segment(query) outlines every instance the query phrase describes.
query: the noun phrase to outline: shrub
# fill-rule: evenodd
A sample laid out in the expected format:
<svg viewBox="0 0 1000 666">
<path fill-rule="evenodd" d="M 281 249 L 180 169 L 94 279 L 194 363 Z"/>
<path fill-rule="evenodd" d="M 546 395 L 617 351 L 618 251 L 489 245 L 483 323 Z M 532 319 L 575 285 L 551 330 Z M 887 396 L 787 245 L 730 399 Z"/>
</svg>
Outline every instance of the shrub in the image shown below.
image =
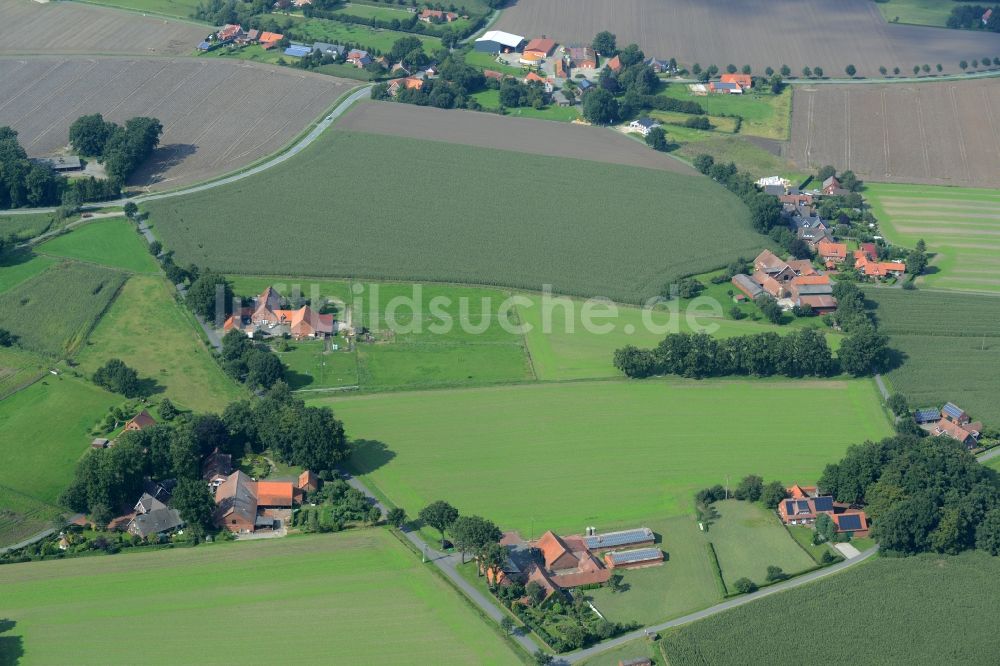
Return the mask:
<svg viewBox="0 0 1000 666">
<path fill-rule="evenodd" d="M 743 594 L 752 593 L 758 589 L 757 585 L 751 580 L 745 577 L 735 580 L 734 587 L 739 593 Z"/>
</svg>

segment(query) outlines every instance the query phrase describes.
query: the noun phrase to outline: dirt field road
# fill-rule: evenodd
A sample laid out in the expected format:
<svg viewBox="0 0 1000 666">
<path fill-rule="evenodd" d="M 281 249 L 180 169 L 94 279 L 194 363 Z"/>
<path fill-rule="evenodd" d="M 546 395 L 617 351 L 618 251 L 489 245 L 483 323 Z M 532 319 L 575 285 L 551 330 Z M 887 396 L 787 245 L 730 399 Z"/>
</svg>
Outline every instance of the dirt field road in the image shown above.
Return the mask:
<svg viewBox="0 0 1000 666">
<path fill-rule="evenodd" d="M 446 110 L 387 102 L 364 102 L 351 109 L 337 125 L 338 129 L 375 133 L 559 157 L 563 157 L 666 170 L 686 174 L 696 173 L 687 164 L 650 149 L 645 145 L 611 129 L 566 123 L 500 116 L 494 114 L 460 110 Z"/>
<path fill-rule="evenodd" d="M 336 78 L 289 69 L 222 59 L 105 57 L 28 57 L 0 57 L 0 126 L 10 125 L 18 132 L 20 141 L 31 157 L 50 154 L 67 146 L 69 125 L 82 114 L 99 113 L 118 123 L 135 116 L 158 117 L 164 128 L 161 143 L 150 161 L 133 177 L 133 183 L 156 189 L 173 188 L 231 172 L 281 148 L 354 84 Z"/>
</svg>

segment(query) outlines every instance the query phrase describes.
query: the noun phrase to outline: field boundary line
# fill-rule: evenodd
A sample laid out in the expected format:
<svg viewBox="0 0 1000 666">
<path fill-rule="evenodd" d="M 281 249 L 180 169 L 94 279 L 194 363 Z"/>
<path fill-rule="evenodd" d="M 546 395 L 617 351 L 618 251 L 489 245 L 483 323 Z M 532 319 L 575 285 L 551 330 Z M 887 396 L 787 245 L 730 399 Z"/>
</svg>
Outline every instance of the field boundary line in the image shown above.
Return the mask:
<svg viewBox="0 0 1000 666">
<path fill-rule="evenodd" d="M 189 17 L 185 18 L 150 10 L 143 10 L 130 8 L 117 5 L 112 5 L 94 2 L 87 0 L 70 0 L 73 2 L 84 5 L 101 8 L 112 11 L 118 11 L 156 18 L 160 18 L 199 27 L 215 27 L 211 22 L 197 20 Z"/>
</svg>

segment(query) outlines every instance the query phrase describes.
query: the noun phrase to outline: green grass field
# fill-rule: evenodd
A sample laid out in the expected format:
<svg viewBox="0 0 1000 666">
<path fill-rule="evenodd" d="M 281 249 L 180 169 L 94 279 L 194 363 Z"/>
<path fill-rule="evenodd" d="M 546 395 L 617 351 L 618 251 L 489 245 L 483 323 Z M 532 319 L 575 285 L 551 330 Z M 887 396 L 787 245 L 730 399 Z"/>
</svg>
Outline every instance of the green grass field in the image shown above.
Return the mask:
<svg viewBox="0 0 1000 666">
<path fill-rule="evenodd" d="M 338 13 L 368 19 L 374 18 L 381 21 L 390 21 L 397 20 L 401 22 L 406 21 L 414 14 L 405 7 L 382 6 L 357 3 L 349 3 L 334 10 Z M 456 29 L 465 29 L 469 27 L 471 20 L 460 18 L 450 23 L 436 24 L 433 29 L 442 29 L 447 28 Z M 421 22 L 417 25 L 426 25 Z"/>
<path fill-rule="evenodd" d="M 904 355 L 902 365 L 887 374 L 896 391 L 905 395 L 913 407 L 939 407 L 949 400 L 960 405 L 976 418 L 995 426 L 1000 425 L 1000 403 L 996 398 L 1000 385 L 1000 334 L 995 326 L 1000 317 L 1000 296 L 993 296 L 917 290 L 869 289 L 865 295 L 877 304 L 875 311 L 881 329 L 891 337 L 890 346 Z"/>
<path fill-rule="evenodd" d="M 28 350 L 55 356 L 71 354 L 80 346 L 99 317 L 116 294 L 126 277 L 123 273 L 102 267 L 72 262 L 50 266 L 46 271 L 0 294 L 0 328 L 5 328 L 17 336 L 19 345 Z"/>
<path fill-rule="evenodd" d="M 57 512 L 51 506 L 72 479 L 76 463 L 89 446 L 88 431 L 112 407 L 123 399 L 80 379 L 64 375 L 59 377 L 48 376 L 31 386 L 0 400 L 0 432 L 13 434 L 0 438 L 0 456 L 5 462 L 0 468 L 0 489 L 14 495 L 17 500 L 13 506 L 1 500 L 0 506 L 17 514 L 0 520 L 0 546 L 38 530 L 38 520 L 47 521 Z M 0 500 L 5 496 L 0 491 Z"/>
<path fill-rule="evenodd" d="M 53 215 L 49 213 L 40 213 L 38 214 L 0 214 L 0 237 L 8 237 L 12 236 L 20 240 L 32 238 L 48 230 L 53 224 Z"/>
<path fill-rule="evenodd" d="M 655 347 L 669 332 L 702 330 L 721 338 L 772 331 L 785 333 L 805 325 L 823 326 L 818 320 L 794 320 L 791 324 L 779 327 L 763 321 L 729 319 L 698 304 L 704 301 L 673 301 L 668 305 L 679 307 L 676 311 L 662 309 L 648 310 L 620 305 L 592 306 L 592 315 L 585 315 L 583 301 L 554 296 L 548 301 L 537 295 L 529 295 L 530 305 L 518 305 L 519 319 L 531 328 L 526 335 L 526 342 L 537 378 L 541 380 L 561 380 L 620 377 L 620 373 L 612 364 L 614 350 L 629 344 L 641 347 Z M 733 306 L 725 292 L 732 285 L 710 286 L 705 293 L 717 299 L 723 313 Z M 831 348 L 836 349 L 843 335 L 829 329 L 826 335 Z M 612 325 L 606 332 L 585 326 L 587 321 L 602 327 Z M 613 312 L 616 316 L 603 319 L 599 317 L 601 312 Z M 571 316 L 563 304 L 572 302 Z M 676 329 L 670 328 L 675 321 Z"/>
<path fill-rule="evenodd" d="M 748 211 L 738 199 L 707 178 L 658 171 L 368 134 L 330 131 L 280 169 L 203 193 L 149 204 L 152 221 L 168 249 L 176 250 L 178 264 L 194 263 L 230 272 L 248 273 L 258 268 L 258 262 L 248 260 L 247 250 L 265 245 L 269 248 L 268 266 L 275 271 L 335 276 L 491 284 L 539 290 L 548 282 L 554 291 L 635 301 L 654 294 L 669 280 L 722 266 L 738 255 L 753 256 L 765 242 L 750 226 Z M 372 173 L 421 173 L 423 180 L 448 186 L 425 199 L 387 195 L 384 182 Z M 365 169 L 326 169 L 332 155 L 365 155 Z M 252 219 L 238 212 L 249 205 L 260 213 Z M 689 223 L 698 218 L 698 233 L 691 233 Z M 268 221 L 277 217 L 285 221 L 278 226 Z"/>
<path fill-rule="evenodd" d="M 987 467 L 996 470 L 1000 473 L 1000 458 L 993 458 L 985 463 Z"/>
<path fill-rule="evenodd" d="M 986 7 L 991 6 L 988 2 L 984 3 L 977 0 L 967 2 L 956 0 L 945 2 L 941 0 L 889 0 L 875 4 L 887 22 L 894 22 L 944 27 L 953 7 L 961 5 L 978 5 Z"/>
<path fill-rule="evenodd" d="M 541 109 L 536 109 L 532 107 L 521 107 L 509 108 L 505 110 L 505 115 L 516 117 L 521 117 L 564 122 L 572 122 L 580 117 L 579 106 L 563 107 L 551 104 Z M 488 89 L 471 95 L 484 109 L 496 111 L 499 107 L 499 90 Z"/>
<path fill-rule="evenodd" d="M 178 18 L 189 19 L 199 4 L 199 0 L 84 0 L 89 3 L 144 12 L 149 12 Z"/>
<path fill-rule="evenodd" d="M 1000 191 L 996 190 L 919 185 L 867 184 L 865 194 L 886 238 L 892 242 L 911 247 L 921 238 L 925 240 L 928 252 L 934 255 L 927 275 L 918 279 L 918 283 L 928 287 L 969 290 L 1000 293 Z"/>
<path fill-rule="evenodd" d="M 280 359 L 287 366 L 286 381 L 293 390 L 332 388 L 358 385 L 357 355 L 354 351 L 339 350 L 335 351 L 326 349 L 324 341 L 290 342 L 290 350 L 278 353 Z M 340 346 L 345 344 L 343 338 L 333 341 Z"/>
<path fill-rule="evenodd" d="M 726 585 L 733 593 L 735 581 L 746 576 L 759 585 L 764 584 L 767 566 L 778 566 L 787 574 L 795 574 L 815 566 L 815 561 L 792 538 L 774 513 L 766 510 L 759 504 L 734 500 L 714 503 L 720 518 L 714 520 L 707 534 L 715 549 Z"/>
<path fill-rule="evenodd" d="M 17 251 L 5 255 L 0 261 L 0 293 L 4 292 L 25 281 L 43 272 L 57 261 L 53 258 L 44 256 L 36 255 L 26 251 Z"/>
<path fill-rule="evenodd" d="M 415 36 L 423 43 L 425 52 L 430 53 L 442 46 L 439 38 L 411 33 L 382 29 L 371 28 L 370 26 L 343 22 L 319 18 L 306 18 L 292 15 L 286 18 L 291 20 L 291 29 L 297 41 L 323 41 L 331 43 L 340 43 L 349 42 L 360 45 L 364 48 L 388 52 L 396 40 L 408 36 Z"/>
<path fill-rule="evenodd" d="M 740 133 L 764 138 L 784 140 L 789 137 L 792 92 L 789 86 L 777 96 L 769 92 L 753 92 L 743 95 L 717 95 L 697 96 L 689 91 L 686 84 L 670 84 L 662 94 L 668 97 L 695 102 L 702 106 L 707 114 L 718 116 L 739 116 L 743 118 Z"/>
<path fill-rule="evenodd" d="M 318 399 L 311 402 L 330 405 L 355 440 L 374 440 L 358 448 L 350 465 L 390 499 L 412 513 L 430 501 L 446 498 L 462 511 L 487 516 L 502 526 L 538 536 L 545 529 L 577 531 L 590 524 L 602 529 L 690 513 L 693 493 L 699 488 L 752 473 L 787 482 L 813 482 L 827 463 L 838 458 L 850 444 L 890 433 L 871 381 L 649 381 L 583 382 Z M 815 406 L 838 417 L 815 427 Z"/>
<path fill-rule="evenodd" d="M 648 115 L 668 125 L 683 127 L 692 117 L 692 115 L 678 112 L 660 111 L 650 111 Z M 731 134 L 735 132 L 737 120 L 736 118 L 712 115 L 706 115 L 715 132 L 726 134 Z M 670 131 L 669 127 L 666 131 Z"/>
<path fill-rule="evenodd" d="M 51 367 L 51 363 L 42 355 L 24 350 L 16 346 L 0 347 L 0 399 L 46 371 Z"/>
<path fill-rule="evenodd" d="M 202 411 L 220 411 L 230 402 L 242 396 L 243 392 L 221 369 L 200 338 L 200 331 L 190 315 L 174 300 L 171 286 L 158 276 L 133 276 L 126 284 L 118 298 L 95 328 L 76 358 L 82 370 L 89 375 L 110 358 L 119 358 L 137 370 L 142 380 L 152 380 L 154 390 L 182 407 Z"/>
<path fill-rule="evenodd" d="M 465 53 L 464 59 L 467 64 L 486 70 L 487 69 L 515 76 L 524 76 L 526 68 L 509 65 L 497 61 L 497 57 L 492 54 L 470 50 Z M 499 101 L 499 91 L 485 91 L 480 93 L 476 93 L 477 99 L 487 99 L 491 101 L 490 105 L 482 101 L 480 103 L 491 108 L 497 106 Z M 481 95 L 487 95 L 491 92 L 495 92 L 495 96 L 479 97 Z"/>
<path fill-rule="evenodd" d="M 159 268 L 155 260 L 149 252 L 145 241 L 136 231 L 132 224 L 123 218 L 111 218 L 93 222 L 75 229 L 68 233 L 57 237 L 40 245 L 35 249 L 41 254 L 74 259 L 139 273 L 157 273 Z"/>
<path fill-rule="evenodd" d="M 383 529 L 50 562 L 10 565 L 0 568 L 0 584 L 4 589 L 0 615 L 16 624 L 3 637 L 19 637 L 23 665 L 60 663 L 99 664 L 132 662 L 141 651 L 143 663 L 177 664 L 181 645 L 138 648 L 162 643 L 165 629 L 184 637 L 185 644 L 207 662 L 260 662 L 299 652 L 343 663 L 517 664 L 519 659 L 455 592 Z M 154 610 L 156 621 L 133 622 Z M 228 638 L 220 645 L 219 633 L 223 624 Z M 126 624 L 129 640 L 120 640 Z"/>
<path fill-rule="evenodd" d="M 668 133 L 669 140 L 681 144 L 675 154 L 689 161 L 701 154 L 708 154 L 713 156 L 716 162 L 733 162 L 741 170 L 747 171 L 756 177 L 780 175 L 790 179 L 794 183 L 802 182 L 807 175 L 797 170 L 789 161 L 766 150 L 739 135 L 728 136 L 715 132 L 676 127 L 670 127 Z"/>
<path fill-rule="evenodd" d="M 981 663 L 993 661 L 1000 647 L 1000 637 L 967 618 L 988 616 L 1000 591 L 1000 559 L 980 552 L 971 552 L 956 557 L 929 555 L 899 559 L 880 558 L 809 585 L 783 592 L 664 634 L 661 640 L 672 666 L 758 664 L 831 663 L 908 664 Z M 834 652 L 822 655 L 797 640 L 786 640 L 782 629 L 801 625 L 805 617 L 824 626 L 815 637 Z M 951 612 L 956 608 L 966 609 L 962 614 Z"/>
</svg>

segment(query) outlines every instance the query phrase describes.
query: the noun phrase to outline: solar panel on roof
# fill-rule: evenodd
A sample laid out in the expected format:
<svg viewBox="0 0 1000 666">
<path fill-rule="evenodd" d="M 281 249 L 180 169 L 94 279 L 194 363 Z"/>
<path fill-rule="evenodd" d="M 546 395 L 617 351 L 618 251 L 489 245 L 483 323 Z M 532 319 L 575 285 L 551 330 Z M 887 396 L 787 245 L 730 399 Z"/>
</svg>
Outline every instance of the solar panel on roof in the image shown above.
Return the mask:
<svg viewBox="0 0 1000 666">
<path fill-rule="evenodd" d="M 585 542 L 588 548 L 608 548 L 650 541 L 653 537 L 652 532 L 647 528 L 639 528 L 631 530 L 627 530 L 585 537 Z"/>
<path fill-rule="evenodd" d="M 818 497 L 814 499 L 814 504 L 817 511 L 833 511 L 833 497 Z"/>
<path fill-rule="evenodd" d="M 942 410 L 945 414 L 953 418 L 958 418 L 962 416 L 963 410 L 954 404 L 949 402 L 950 403 L 946 403 Z"/>
<path fill-rule="evenodd" d="M 656 559 L 661 559 L 662 555 L 661 550 L 654 548 L 646 548 L 628 551 L 614 552 L 610 554 L 612 561 L 616 564 L 624 564 Z"/>
<path fill-rule="evenodd" d="M 838 523 L 841 529 L 848 531 L 861 529 L 861 520 L 859 515 L 853 514 L 840 516 Z"/>
</svg>

